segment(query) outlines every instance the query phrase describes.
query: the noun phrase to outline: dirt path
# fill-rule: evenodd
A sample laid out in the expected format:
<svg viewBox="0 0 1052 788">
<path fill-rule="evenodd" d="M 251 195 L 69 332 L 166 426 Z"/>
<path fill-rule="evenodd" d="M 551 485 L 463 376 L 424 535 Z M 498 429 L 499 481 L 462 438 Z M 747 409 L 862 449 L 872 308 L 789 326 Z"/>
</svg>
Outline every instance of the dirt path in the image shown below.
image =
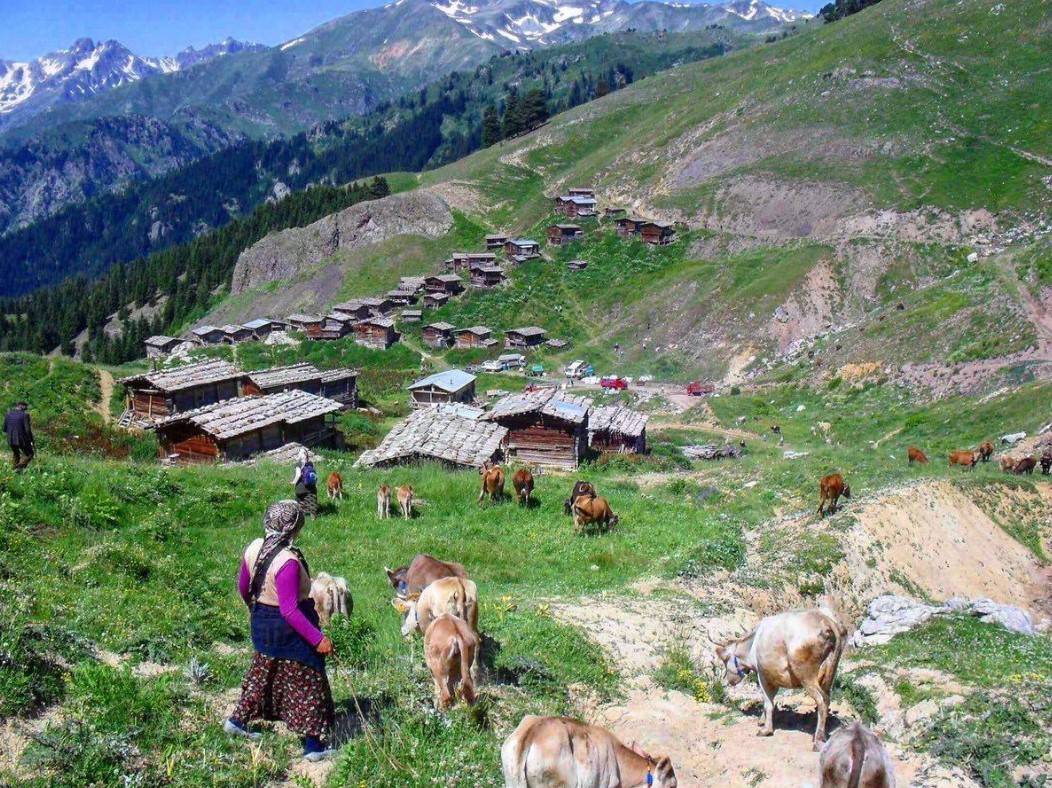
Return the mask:
<svg viewBox="0 0 1052 788">
<path fill-rule="evenodd" d="M 110 424 L 112 420 L 112 415 L 110 409 L 110 404 L 114 390 L 114 379 L 111 373 L 106 370 L 99 368 L 98 370 L 101 394 L 100 399 L 95 408 L 102 418 L 105 424 Z"/>
</svg>

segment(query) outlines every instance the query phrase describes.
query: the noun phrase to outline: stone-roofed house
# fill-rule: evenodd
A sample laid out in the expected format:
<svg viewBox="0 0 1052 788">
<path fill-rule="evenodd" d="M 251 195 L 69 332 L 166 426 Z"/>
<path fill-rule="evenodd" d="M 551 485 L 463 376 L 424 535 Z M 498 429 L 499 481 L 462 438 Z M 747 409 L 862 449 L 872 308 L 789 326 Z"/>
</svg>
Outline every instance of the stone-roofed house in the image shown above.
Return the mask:
<svg viewBox="0 0 1052 788">
<path fill-rule="evenodd" d="M 537 326 L 526 326 L 505 331 L 505 347 L 510 349 L 513 348 L 530 348 L 539 346 L 545 343 L 547 339 L 547 333 L 545 329 Z"/>
<path fill-rule="evenodd" d="M 149 337 L 144 342 L 147 359 L 161 358 L 169 354 L 185 340 L 164 335 L 157 335 Z"/>
<path fill-rule="evenodd" d="M 125 377 L 121 381 L 127 392 L 127 406 L 131 423 L 144 424 L 182 412 L 220 401 L 240 396 L 244 373 L 231 363 L 223 360 L 206 360 L 199 362 Z"/>
<path fill-rule="evenodd" d="M 506 458 L 511 461 L 570 469 L 576 469 L 588 450 L 588 424 L 592 401 L 587 398 L 565 393 L 553 388 L 542 388 L 508 395 L 497 401 L 483 419 L 495 422 L 508 429 L 505 445 Z"/>
<path fill-rule="evenodd" d="M 593 408 L 589 416 L 588 434 L 590 447 L 594 452 L 645 453 L 647 448 L 646 439 L 646 428 L 649 416 L 619 405 L 607 405 Z"/>
<path fill-rule="evenodd" d="M 376 448 L 363 453 L 355 463 L 356 467 L 389 466 L 422 460 L 435 460 L 458 468 L 481 468 L 485 462 L 499 459 L 502 445 L 506 438 L 507 430 L 498 424 L 481 420 L 482 411 L 462 404 L 452 404 L 419 409 L 413 411 L 408 418 L 396 425 Z"/>
</svg>

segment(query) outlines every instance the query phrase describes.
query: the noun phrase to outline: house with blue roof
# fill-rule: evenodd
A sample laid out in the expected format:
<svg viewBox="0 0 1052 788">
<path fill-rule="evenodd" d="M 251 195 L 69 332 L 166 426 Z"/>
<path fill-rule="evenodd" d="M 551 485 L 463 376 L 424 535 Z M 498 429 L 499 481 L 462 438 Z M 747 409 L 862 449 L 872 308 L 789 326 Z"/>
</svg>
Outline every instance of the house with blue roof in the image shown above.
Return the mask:
<svg viewBox="0 0 1052 788">
<path fill-rule="evenodd" d="M 457 368 L 434 373 L 408 386 L 410 397 L 410 404 L 415 408 L 427 407 L 440 404 L 453 403 L 472 403 L 475 399 L 475 376 Z"/>
</svg>

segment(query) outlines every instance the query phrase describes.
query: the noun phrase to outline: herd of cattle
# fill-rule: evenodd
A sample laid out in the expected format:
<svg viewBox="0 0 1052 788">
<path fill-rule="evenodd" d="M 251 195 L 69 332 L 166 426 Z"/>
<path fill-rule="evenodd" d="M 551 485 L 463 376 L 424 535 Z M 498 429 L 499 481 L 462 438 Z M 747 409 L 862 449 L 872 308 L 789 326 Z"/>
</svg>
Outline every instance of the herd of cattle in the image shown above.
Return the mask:
<svg viewBox="0 0 1052 788">
<path fill-rule="evenodd" d="M 1038 459 L 1033 456 L 1015 457 L 1003 453 L 1000 459 L 1000 467 L 1002 471 L 1019 475 L 1031 475 L 1039 464 L 1043 475 L 1050 475 L 1052 471 L 1052 448 L 1046 448 Z M 994 452 L 994 445 L 989 441 L 985 441 L 975 450 L 956 450 L 948 453 L 949 467 L 962 466 L 971 469 L 981 462 L 989 462 Z M 908 447 L 908 462 L 924 464 L 928 462 L 927 456 L 917 447 Z"/>
</svg>

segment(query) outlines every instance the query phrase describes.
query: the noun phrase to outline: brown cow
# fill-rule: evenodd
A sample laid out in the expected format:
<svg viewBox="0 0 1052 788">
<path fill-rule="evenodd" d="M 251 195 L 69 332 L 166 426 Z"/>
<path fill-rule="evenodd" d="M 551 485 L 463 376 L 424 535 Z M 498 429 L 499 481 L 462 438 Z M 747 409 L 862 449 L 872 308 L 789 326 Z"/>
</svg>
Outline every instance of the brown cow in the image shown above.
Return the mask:
<svg viewBox="0 0 1052 788">
<path fill-rule="evenodd" d="M 475 704 L 476 696 L 472 670 L 480 644 L 480 638 L 467 622 L 460 618 L 445 613 L 434 620 L 428 627 L 424 637 L 425 660 L 434 680 L 436 707 L 446 709 L 451 706 L 459 688 L 459 694 L 468 705 Z"/>
<path fill-rule="evenodd" d="M 338 499 L 343 500 L 343 483 L 342 476 L 336 471 L 330 473 L 327 479 L 326 489 L 328 500 Z"/>
<path fill-rule="evenodd" d="M 391 501 L 391 488 L 387 483 L 383 483 L 378 490 L 377 495 L 377 514 L 380 519 L 389 519 L 390 515 Z"/>
<path fill-rule="evenodd" d="M 346 579 L 342 577 L 334 577 L 325 572 L 321 572 L 313 579 L 310 590 L 310 596 L 314 603 L 320 624 L 324 627 L 328 625 L 333 618 L 340 615 L 349 617 L 353 609 L 353 600 Z"/>
<path fill-rule="evenodd" d="M 972 470 L 980 459 L 978 453 L 966 450 L 957 450 L 949 453 L 948 458 L 950 467 L 957 465 L 964 466 Z"/>
<path fill-rule="evenodd" d="M 1013 472 L 1017 475 L 1032 475 L 1038 461 L 1032 456 L 1028 456 L 1018 460 L 1013 467 Z"/>
<path fill-rule="evenodd" d="M 598 496 L 580 496 L 572 503 L 574 528 L 576 533 L 581 533 L 588 525 L 601 525 L 605 531 L 619 524 L 619 517 L 613 513 L 606 499 Z"/>
<path fill-rule="evenodd" d="M 564 511 L 566 515 L 573 516 L 572 503 L 579 497 L 584 496 L 593 497 L 597 496 L 596 489 L 592 483 L 582 480 L 578 480 L 573 487 L 570 497 L 564 500 Z"/>
<path fill-rule="evenodd" d="M 836 731 L 824 746 L 820 758 L 820 788 L 895 788 L 893 766 L 887 752 L 875 735 L 857 721 Z"/>
<path fill-rule="evenodd" d="M 500 465 L 496 465 L 487 461 L 479 471 L 481 478 L 481 486 L 478 498 L 478 503 L 481 507 L 484 497 L 489 496 L 491 502 L 497 502 L 503 498 L 504 494 L 505 475 Z"/>
<path fill-rule="evenodd" d="M 1016 460 L 1008 455 L 1002 454 L 999 461 L 1001 471 L 1006 473 L 1013 472 L 1016 463 Z"/>
<path fill-rule="evenodd" d="M 520 468 L 514 474 L 512 480 L 518 503 L 521 505 L 529 506 L 534 487 L 534 477 L 528 468 Z"/>
<path fill-rule="evenodd" d="M 913 463 L 924 464 L 928 464 L 928 458 L 921 449 L 911 446 L 908 449 L 908 464 L 912 465 Z"/>
<path fill-rule="evenodd" d="M 468 577 L 464 567 L 458 563 L 441 561 L 428 554 L 417 554 L 409 565 L 399 567 L 393 570 L 385 566 L 385 571 L 391 585 L 399 595 L 406 596 L 414 594 L 419 594 L 429 585 L 436 580 L 448 577 L 456 577 L 464 579 Z"/>
<path fill-rule="evenodd" d="M 1041 456 L 1040 461 L 1041 471 L 1043 475 L 1049 475 L 1052 470 L 1052 450 L 1046 449 Z"/>
<path fill-rule="evenodd" d="M 993 444 L 989 441 L 985 441 L 979 445 L 978 453 L 981 461 L 985 463 L 989 461 L 993 453 L 994 449 Z"/>
<path fill-rule="evenodd" d="M 838 511 L 838 503 L 841 496 L 847 499 L 851 499 L 851 490 L 839 473 L 832 473 L 820 479 L 820 504 L 818 508 L 819 517 L 824 517 L 826 513 L 832 513 Z M 825 505 L 829 504 L 828 511 Z"/>
<path fill-rule="evenodd" d="M 407 520 L 411 519 L 414 496 L 412 485 L 403 485 L 398 487 L 396 491 L 398 503 L 404 519 Z"/>
<path fill-rule="evenodd" d="M 581 788 L 587 787 L 618 788 L 677 788 L 678 784 L 673 765 L 667 756 L 654 758 L 636 746 L 626 746 L 607 730 L 569 718 L 526 715 L 501 747 L 501 759 L 506 788 Z"/>
<path fill-rule="evenodd" d="M 478 631 L 478 601 L 476 584 L 469 579 L 456 577 L 444 577 L 431 583 L 417 596 L 397 597 L 392 600 L 392 606 L 404 617 L 401 630 L 404 637 L 411 638 L 414 632 L 425 634 L 431 623 L 441 615 L 448 614 L 465 619 L 474 631 Z"/>
</svg>

